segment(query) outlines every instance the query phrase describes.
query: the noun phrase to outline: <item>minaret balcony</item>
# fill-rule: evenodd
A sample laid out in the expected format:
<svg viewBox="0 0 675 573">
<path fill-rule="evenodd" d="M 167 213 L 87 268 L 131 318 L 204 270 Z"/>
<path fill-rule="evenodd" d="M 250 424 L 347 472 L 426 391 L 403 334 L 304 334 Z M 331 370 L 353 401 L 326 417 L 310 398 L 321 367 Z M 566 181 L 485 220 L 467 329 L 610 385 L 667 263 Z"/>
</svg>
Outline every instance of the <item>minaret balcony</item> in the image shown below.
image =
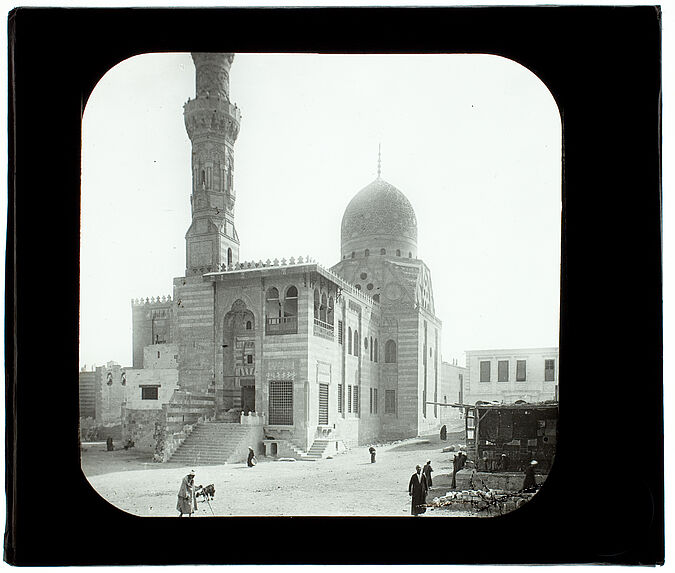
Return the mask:
<svg viewBox="0 0 675 573">
<path fill-rule="evenodd" d="M 211 97 L 197 97 L 193 99 L 189 99 L 184 105 L 184 111 L 185 115 L 201 112 L 208 112 L 212 114 L 215 112 L 229 115 L 232 118 L 238 123 L 241 121 L 241 113 L 239 108 L 226 99 L 216 96 Z"/>
</svg>

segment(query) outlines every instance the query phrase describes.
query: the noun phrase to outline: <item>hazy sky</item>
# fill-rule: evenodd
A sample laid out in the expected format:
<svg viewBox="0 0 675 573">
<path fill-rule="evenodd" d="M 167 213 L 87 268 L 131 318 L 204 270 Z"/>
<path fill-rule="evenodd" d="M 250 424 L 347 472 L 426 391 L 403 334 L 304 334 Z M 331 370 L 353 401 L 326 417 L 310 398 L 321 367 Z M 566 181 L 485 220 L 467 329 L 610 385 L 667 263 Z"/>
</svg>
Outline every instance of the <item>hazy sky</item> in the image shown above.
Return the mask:
<svg viewBox="0 0 675 573">
<path fill-rule="evenodd" d="M 230 77 L 230 97 L 242 111 L 241 129 L 235 148 L 235 222 L 241 243 L 241 261 L 311 255 L 327 267 L 339 261 L 340 225 L 344 209 L 353 196 L 376 177 L 378 143 L 382 143 L 382 177 L 402 191 L 414 206 L 418 223 L 418 255 L 431 269 L 437 316 L 443 321 L 442 346 L 443 360 L 463 359 L 464 349 L 558 346 L 561 186 L 561 130 L 558 109 L 547 87 L 531 72 L 511 60 L 485 55 L 282 55 L 236 54 Z M 146 54 L 122 62 L 103 77 L 87 103 L 83 124 L 80 362 L 91 367 L 113 360 L 124 365 L 132 364 L 131 298 L 172 294 L 172 278 L 185 274 L 185 233 L 190 223 L 190 143 L 184 126 L 182 105 L 195 94 L 194 67 L 189 54 Z"/>
</svg>

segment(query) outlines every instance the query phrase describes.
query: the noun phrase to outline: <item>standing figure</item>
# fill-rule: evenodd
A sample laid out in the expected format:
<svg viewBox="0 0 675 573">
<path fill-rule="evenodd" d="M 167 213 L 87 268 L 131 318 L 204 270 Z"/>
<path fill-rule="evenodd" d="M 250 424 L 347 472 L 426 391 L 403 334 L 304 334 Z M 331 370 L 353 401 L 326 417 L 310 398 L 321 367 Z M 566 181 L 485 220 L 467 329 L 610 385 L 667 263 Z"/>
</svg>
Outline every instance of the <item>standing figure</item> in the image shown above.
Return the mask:
<svg viewBox="0 0 675 573">
<path fill-rule="evenodd" d="M 247 462 L 248 467 L 253 467 L 257 462 L 253 448 L 249 446 L 249 451 L 248 455 Z"/>
<path fill-rule="evenodd" d="M 411 515 L 417 516 L 419 514 L 423 513 L 427 510 L 424 506 L 426 499 L 426 495 L 428 488 L 425 476 L 421 473 L 421 468 L 418 464 L 416 467 L 416 472 L 411 477 L 409 483 L 409 494 L 411 497 Z"/>
<path fill-rule="evenodd" d="M 432 488 L 432 479 L 431 474 L 434 470 L 432 469 L 430 460 L 428 460 L 423 469 L 423 473 L 426 479 L 428 488 Z"/>
<path fill-rule="evenodd" d="M 376 450 L 372 445 L 369 449 L 371 461 L 371 463 L 375 463 L 376 459 Z"/>
<path fill-rule="evenodd" d="M 535 470 L 538 463 L 536 460 L 532 460 L 526 469 L 525 474 L 523 485 L 523 491 L 535 491 L 537 487 L 535 476 Z"/>
<path fill-rule="evenodd" d="M 451 486 L 452 489 L 456 489 L 456 474 L 462 469 L 463 469 L 466 462 L 466 455 L 461 451 L 456 455 L 454 456 L 453 463 L 452 483 Z"/>
<path fill-rule="evenodd" d="M 186 514 L 191 517 L 192 513 L 197 510 L 197 505 L 195 493 L 194 481 L 195 473 L 192 469 L 190 473 L 183 478 L 178 494 L 177 509 L 180 513 L 179 518 Z"/>
<path fill-rule="evenodd" d="M 447 429 L 446 425 L 443 425 L 440 430 L 440 438 L 442 441 L 446 441 L 447 439 Z"/>
<path fill-rule="evenodd" d="M 108 437 L 106 441 L 107 449 L 107 451 L 114 451 L 114 445 L 112 437 Z"/>
</svg>

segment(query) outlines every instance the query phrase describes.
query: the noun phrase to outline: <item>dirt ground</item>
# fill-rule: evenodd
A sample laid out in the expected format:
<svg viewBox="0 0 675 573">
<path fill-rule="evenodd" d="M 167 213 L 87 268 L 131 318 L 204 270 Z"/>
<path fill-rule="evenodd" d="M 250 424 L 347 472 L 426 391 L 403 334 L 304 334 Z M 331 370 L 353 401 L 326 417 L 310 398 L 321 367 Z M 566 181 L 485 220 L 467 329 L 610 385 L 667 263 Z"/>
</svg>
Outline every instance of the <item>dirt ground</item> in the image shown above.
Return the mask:
<svg viewBox="0 0 675 573">
<path fill-rule="evenodd" d="M 199 485 L 215 484 L 216 496 L 210 503 L 198 502 L 197 517 L 221 516 L 410 516 L 410 498 L 407 492 L 408 482 L 417 464 L 422 465 L 429 459 L 436 475 L 451 473 L 453 453 L 441 453 L 442 447 L 460 443 L 464 433 L 448 433 L 448 441 L 442 442 L 437 435 L 377 446 L 376 464 L 371 464 L 367 446 L 356 447 L 334 457 L 313 462 L 300 461 L 292 462 L 273 461 L 260 456 L 257 466 L 248 469 L 245 463 L 190 467 L 169 463 L 162 464 L 152 463 L 149 456 L 137 453 L 133 450 L 106 452 L 105 443 L 84 444 L 82 467 L 89 482 L 102 497 L 118 508 L 138 516 L 177 516 L 176 506 L 177 494 L 182 478 L 192 469 L 196 471 L 195 483 Z M 424 517 L 445 516 L 466 516 L 466 513 L 437 509 L 427 511 Z M 446 494 L 448 486 L 432 487 L 427 499 Z"/>
</svg>

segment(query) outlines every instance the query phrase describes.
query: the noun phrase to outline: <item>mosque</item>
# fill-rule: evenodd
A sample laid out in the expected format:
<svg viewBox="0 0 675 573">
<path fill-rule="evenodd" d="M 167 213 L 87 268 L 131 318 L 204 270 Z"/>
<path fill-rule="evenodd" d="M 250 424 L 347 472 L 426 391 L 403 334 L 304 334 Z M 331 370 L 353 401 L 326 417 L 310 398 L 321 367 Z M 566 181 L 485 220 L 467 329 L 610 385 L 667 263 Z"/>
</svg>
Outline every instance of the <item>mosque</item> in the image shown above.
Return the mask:
<svg viewBox="0 0 675 573">
<path fill-rule="evenodd" d="M 252 262 L 240 261 L 240 244 L 235 224 L 234 149 L 240 126 L 240 109 L 229 99 L 229 73 L 235 54 L 192 53 L 196 74 L 196 96 L 184 105 L 184 121 L 192 146 L 191 223 L 186 234 L 186 267 L 184 276 L 174 279 L 172 298 L 133 301 L 133 367 L 122 373 L 139 394 L 126 397 L 127 414 L 151 401 L 167 402 L 171 388 L 196 396 L 211 396 L 217 420 L 238 420 L 235 414 L 258 420 L 266 437 L 284 438 L 306 452 L 318 438 L 353 445 L 415 436 L 436 431 L 453 408 L 443 408 L 445 403 L 458 401 L 457 393 L 448 391 L 452 372 L 441 363 L 441 322 L 435 314 L 431 272 L 418 253 L 416 212 L 402 192 L 379 176 L 358 192 L 348 205 L 342 218 L 340 260 L 329 269 L 306 257 Z"/>
</svg>

